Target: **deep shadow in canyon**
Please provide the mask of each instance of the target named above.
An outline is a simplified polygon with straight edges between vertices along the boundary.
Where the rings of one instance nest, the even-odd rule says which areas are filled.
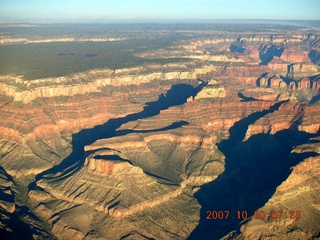
[[[280,57],[284,50],[283,46],[277,46],[270,44],[272,45],[267,45],[261,46],[259,55],[261,60],[261,65],[267,65],[276,55],[276,57]]]
[[[258,100],[252,97],[247,97],[244,95],[242,94],[244,93],[238,92],[238,98],[239,96],[242,100],[240,101],[242,102],[257,101],[258,101]]]
[[[243,141],[249,125],[253,123],[260,118],[268,114],[277,110],[283,102],[280,102],[271,107],[270,109],[254,113],[243,119],[235,123],[230,130],[230,135],[229,139],[221,141],[218,145],[219,150],[226,156],[226,167],[224,173],[218,177],[215,181],[202,186],[195,196],[201,205],[200,220],[199,224],[189,237],[189,239],[220,239],[232,231],[239,232],[242,223],[244,219],[238,219],[237,211],[246,211],[248,214],[248,219],[271,198],[275,191],[276,187],[280,185],[290,174],[291,168],[307,157],[318,155],[315,153],[291,154],[292,147],[305,143],[310,142],[310,138],[316,136],[308,133],[298,131],[295,122],[290,129],[281,131],[273,135],[269,134],[258,134],[251,137],[246,141]],[[230,211],[229,217],[226,219],[207,220],[207,211]]]
[[[195,195],[202,207],[199,225],[189,237],[191,239],[219,239],[233,230],[239,231],[241,219],[237,219],[236,211],[247,211],[250,218],[256,210],[264,205],[273,194],[277,186],[289,176],[291,167],[295,165],[307,156],[313,156],[313,153],[301,154],[290,154],[293,146],[308,142],[313,135],[297,131],[294,122],[291,129],[282,131],[275,134],[260,134],[250,137],[247,141],[243,141],[249,125],[264,116],[278,110],[283,101],[274,105],[268,110],[254,113],[236,123],[230,130],[230,138],[219,143],[218,148],[226,155],[226,171],[214,181],[203,186]],[[105,124],[97,126],[91,129],[85,129],[73,135],[72,142],[73,152],[58,165],[37,176],[36,180],[48,178],[48,174],[55,174],[55,178],[62,174],[65,178],[82,167],[87,153],[84,152],[84,146],[89,145],[97,140],[125,135],[134,132],[152,132],[163,131],[180,127],[188,122],[179,121],[163,128],[137,131],[133,130],[116,130],[122,125],[129,122],[158,115],[161,111],[170,107],[183,104],[191,96],[195,96],[207,83],[203,82],[196,88],[187,84],[176,84],[166,94],[161,95],[157,101],[147,103],[141,112],[128,115],[120,118],[108,120]],[[220,220],[206,220],[206,210],[217,211],[230,210],[230,215],[228,219]],[[29,190],[37,188],[35,182],[29,185]],[[121,161],[123,159],[112,159]]]
[[[14,213],[10,213],[8,218],[4,217],[8,214],[0,208],[0,222],[5,224],[7,228],[11,229],[13,231],[8,231],[5,229],[0,228],[0,239],[10,240],[8,239],[18,240],[22,239],[27,240],[34,240],[34,234],[36,233],[44,239],[54,239],[56,238],[51,238],[50,233],[40,226],[38,224],[41,220],[34,214],[30,211],[28,207],[24,206],[18,206],[17,204]],[[28,223],[32,223],[32,226],[25,222],[26,219],[28,219]]]
[[[207,82],[198,79],[201,83],[196,87],[184,83],[173,85],[169,91],[165,94],[160,95],[157,101],[146,103],[146,105],[141,112],[130,114],[124,117],[109,120],[103,124],[90,129],[84,129],[72,136],[72,153],[58,165],[36,176],[36,181],[28,185],[29,191],[37,188],[36,183],[39,179],[48,178],[47,174],[55,174],[55,178],[59,176],[65,178],[80,169],[83,165],[86,157],[91,152],[85,153],[84,151],[84,147],[100,139],[104,139],[119,136],[123,136],[130,133],[137,133],[158,132],[178,128],[189,123],[188,122],[182,121],[173,123],[166,127],[150,130],[116,130],[122,125],[129,122],[158,115],[161,111],[169,108],[170,107],[180,105],[185,103],[189,97],[195,97],[198,92],[205,86],[207,85]],[[26,239],[32,239],[32,230],[26,224],[14,230],[19,233],[24,231]],[[7,239],[19,239],[16,235],[10,236]],[[120,157],[112,160],[127,161],[126,159],[121,159]],[[15,225],[19,224],[18,215],[16,221],[13,219]],[[29,214],[25,211],[18,214]]]
[[[202,82],[196,87],[184,83],[173,85],[169,91],[165,94],[160,95],[157,101],[146,103],[146,105],[141,112],[130,114],[124,117],[109,120],[103,124],[90,129],[84,129],[72,136],[72,153],[58,165],[36,176],[36,181],[46,177],[46,175],[58,173],[63,174],[68,173],[69,174],[74,171],[77,171],[84,163],[86,156],[84,150],[84,146],[89,145],[98,140],[119,136],[123,136],[129,133],[134,132],[138,133],[141,131],[125,130],[116,131],[120,126],[131,121],[133,121],[158,115],[161,111],[169,108],[170,107],[180,105],[185,103],[189,97],[193,97],[208,83],[199,79]],[[180,122],[174,123],[161,129],[154,129],[153,131],[163,131],[180,127],[189,123],[181,121]],[[35,189],[36,187],[35,181],[29,185],[29,190]],[[151,132],[153,130],[143,131],[140,132]]]

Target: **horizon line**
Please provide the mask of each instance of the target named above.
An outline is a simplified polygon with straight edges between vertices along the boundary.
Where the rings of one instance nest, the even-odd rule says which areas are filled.
[[[147,19],[140,18],[142,19],[61,19],[60,21],[56,19],[22,19],[6,20],[0,19],[0,24],[44,24],[48,23],[55,24],[66,24],[70,23],[75,24],[90,24],[95,23],[93,24],[116,23],[158,23],[167,22],[165,23],[171,22],[173,23],[178,22],[182,23],[184,22],[188,23],[193,22],[202,22],[200,23],[206,22],[210,23],[211,22],[227,22],[236,21],[245,22],[243,21],[250,22],[258,21],[263,22],[271,22],[275,21],[280,22],[319,22],[320,24],[320,19],[252,19],[248,18],[248,19],[243,18],[225,19],[185,19]]]

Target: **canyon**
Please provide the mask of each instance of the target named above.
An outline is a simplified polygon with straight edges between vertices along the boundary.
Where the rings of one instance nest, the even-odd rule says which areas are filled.
[[[268,28],[265,33],[258,33],[248,28],[239,33],[226,29],[178,31],[183,37],[165,46],[161,45],[152,49],[133,51],[132,56],[146,61],[135,66],[120,68],[94,68],[61,76],[27,79],[21,75],[4,73],[0,75],[0,232],[9,239],[64,239],[253,239],[257,238],[282,239],[290,238],[309,239],[319,237],[319,191],[320,75],[319,56],[320,34],[307,28],[286,29]],[[130,36],[119,31],[115,34],[100,34],[80,38],[76,36],[45,38],[32,38],[8,36],[0,40],[4,47],[11,44],[31,44],[59,42],[126,42]],[[300,212],[301,218],[292,218],[286,215],[276,221],[271,218],[255,218],[257,211],[270,216],[276,210]],[[231,212],[229,218],[220,220],[207,219],[207,211],[227,211]],[[149,30],[153,39],[160,33],[167,39],[173,33],[163,30]],[[237,218],[236,211],[247,211],[248,217]],[[138,42],[140,30],[131,35]],[[162,58],[168,62],[159,63]]]

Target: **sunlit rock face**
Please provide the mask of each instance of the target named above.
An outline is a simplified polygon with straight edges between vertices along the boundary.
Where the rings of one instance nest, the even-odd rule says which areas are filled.
[[[285,30],[284,34],[269,29],[270,35],[246,31],[240,34],[233,32],[201,32],[187,31],[188,38],[174,42],[170,45],[131,53],[141,63],[136,66],[116,69],[100,68],[58,77],[27,80],[22,76],[0,75],[0,171],[1,187],[0,214],[4,220],[0,222],[0,229],[9,236],[19,236],[24,231],[33,238],[82,239],[188,239],[200,239],[229,236],[241,239],[266,238],[282,239],[287,237],[306,239],[317,236],[319,217],[319,144],[313,138],[319,134],[320,124],[319,89],[319,38],[302,30],[298,33]],[[276,222],[269,219],[221,223],[213,226],[206,219],[206,211],[223,205],[225,210],[256,205],[262,208],[256,209],[270,215],[275,208],[285,211],[295,210],[293,219],[287,216]],[[52,38],[35,40],[19,38],[1,40],[0,44],[63,41],[123,41],[126,37],[114,37]],[[159,60],[177,59],[174,63],[158,64]],[[301,211],[301,219],[297,219],[297,211]],[[26,224],[19,230],[19,223]],[[264,176],[261,181],[256,175]]]
[[[53,223],[53,233],[58,236],[62,226],[71,231],[72,226],[68,222],[68,217],[59,213],[66,208],[70,208],[75,205],[83,205],[95,210],[97,216],[105,216],[100,224],[107,224],[114,222],[114,228],[100,229],[101,233],[92,233],[93,238],[101,235],[119,238],[135,230],[142,235],[155,238],[173,238],[172,231],[164,232],[160,228],[167,228],[172,225],[180,239],[186,238],[198,223],[200,206],[192,196],[197,187],[214,180],[224,169],[224,157],[214,146],[214,138],[196,135],[194,130],[183,130],[156,134],[130,134],[123,137],[119,137],[103,140],[99,140],[91,145],[85,147],[86,151],[91,152],[85,160],[83,166],[71,175],[67,174],[53,180],[45,179],[38,181],[37,185],[42,191],[37,190],[31,191],[29,195],[34,202],[41,200],[43,205],[35,209],[40,215],[47,216],[56,213],[58,218]],[[50,201],[62,201],[66,203],[60,208],[51,209]],[[77,223],[85,229],[85,225],[93,224],[94,218],[87,217],[87,222]],[[43,190],[50,194],[45,198],[41,196]],[[86,233],[80,230],[77,235],[81,236]],[[140,219],[143,215],[147,219]],[[189,212],[184,211],[189,207]],[[125,224],[125,230],[121,224]]]
[[[39,98],[31,103],[3,102],[1,124],[2,143],[4,147],[0,149],[5,154],[2,159],[2,164],[11,175],[20,176],[31,174],[37,174],[57,164],[63,159],[69,155],[71,151],[72,134],[84,128],[90,128],[96,125],[103,124],[107,119],[121,117],[131,113],[140,111],[143,107],[143,103],[157,98],[157,94],[162,94],[163,89],[151,90],[153,87],[149,86],[148,89],[155,95],[141,92],[137,95],[133,94],[129,96],[127,92],[122,93],[119,89],[114,91],[112,94],[104,93],[97,95],[90,94],[65,97],[62,99],[58,97],[46,98]]]

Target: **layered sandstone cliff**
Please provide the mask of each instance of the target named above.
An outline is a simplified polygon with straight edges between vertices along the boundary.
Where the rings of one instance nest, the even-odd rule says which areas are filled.
[[[298,103],[293,103],[287,102],[280,107],[278,111],[261,118],[254,123],[249,126],[246,135],[246,139],[257,134],[262,133],[269,133],[274,134],[285,129],[296,128],[300,131],[304,131],[310,133],[317,133],[320,129],[320,122],[319,113],[320,109],[319,106],[308,106]]]
[[[250,157],[256,150],[250,144],[260,138],[275,141],[273,137],[287,131],[318,134],[320,127],[318,96],[319,92],[319,70],[308,52],[317,47],[317,39],[306,35],[260,35],[244,34],[240,36],[233,33],[224,38],[218,37],[194,40],[183,40],[182,44],[138,54],[138,56],[148,58],[188,58],[190,62],[161,65],[154,64],[116,70],[98,69],[57,78],[25,80],[20,76],[0,76],[0,106],[1,110],[0,127],[0,147],[1,167],[24,187],[24,193],[18,195],[44,225],[58,239],[106,239],[146,238],[165,239],[186,239],[202,220],[200,213],[201,206],[194,196],[226,171],[228,151],[223,153],[217,146],[228,141],[235,141],[232,129],[239,124],[248,123],[241,131],[237,157],[246,154]],[[308,166],[297,165],[288,179],[279,188],[266,207],[265,212],[272,211],[273,207],[302,209],[304,215],[310,213],[313,220],[301,222],[285,219],[278,225],[268,220],[260,225],[251,221],[242,228],[242,238],[268,237],[267,230],[272,228],[272,234],[282,236],[297,228],[309,230],[305,235],[298,231],[292,231],[292,237],[313,237],[317,229],[314,223],[318,218],[318,212],[311,214],[313,208],[319,210],[316,200],[319,195],[309,189],[317,188],[317,171],[318,156],[305,160]],[[0,202],[5,217],[16,211],[14,201]],[[12,197],[11,182],[8,177],[2,177],[2,189],[5,194]],[[302,146],[295,148],[294,152],[318,152],[318,146]],[[266,142],[263,152],[277,148]],[[237,164],[244,172],[248,171],[245,161]],[[299,206],[304,192],[308,199],[305,204]],[[295,202],[291,196],[298,196],[299,204]]]
[[[14,101],[21,101],[24,103],[28,103],[39,98],[47,98],[52,97],[67,96],[82,95],[90,93],[99,93],[107,86],[117,86],[138,85],[151,82],[156,80],[160,80],[164,81],[169,80],[181,80],[196,79],[199,75],[208,73],[216,70],[215,66],[211,65],[205,65],[197,68],[197,64],[183,66],[179,65],[178,67],[184,69],[180,71],[164,72],[175,66],[168,65],[166,69],[161,66],[149,66],[149,71],[154,69],[161,70],[158,72],[146,73],[144,68],[138,68],[113,71],[109,70],[105,70],[91,71],[66,77],[34,80],[30,81],[23,81],[18,78],[15,78],[6,76],[1,79],[0,86],[0,92],[6,96],[13,97]],[[40,86],[45,83],[48,86]],[[85,81],[81,80],[84,78],[88,79]],[[58,85],[55,83],[61,83]]]
[[[52,231],[57,237],[62,231],[72,235],[77,239],[89,234],[91,237],[108,236],[116,239],[125,236],[135,229],[139,229],[138,233],[144,236],[167,239],[174,236],[179,239],[185,239],[196,225],[199,220],[198,216],[199,206],[191,196],[192,188],[213,180],[224,170],[223,158],[212,145],[213,139],[206,137],[198,136],[198,132],[182,129],[174,132],[170,131],[156,134],[152,133],[142,134],[130,134],[122,137],[100,140],[85,148],[90,154],[86,159],[82,168],[76,170],[73,174],[65,173],[60,177],[50,180],[51,176],[36,183],[42,190],[31,191],[29,195],[33,202],[42,201],[42,206],[36,208],[36,212],[42,217],[49,220],[52,225]],[[72,226],[68,221],[70,214],[61,214],[66,209],[71,209],[74,205],[87,206],[86,209],[96,209],[95,217],[106,215],[100,221],[102,225],[114,222],[114,228],[104,228],[96,232],[89,232],[90,228],[86,227],[93,224],[95,218],[86,211],[82,213],[83,222],[77,221],[78,229],[74,234]],[[52,209],[49,203],[54,200],[66,203],[58,208]],[[51,215],[55,215],[54,221],[49,219]],[[43,196],[43,189],[48,195]],[[164,231],[160,229],[170,229],[170,231]],[[192,137],[191,133],[197,135]],[[189,208],[188,212],[183,210]],[[141,221],[142,216],[146,218]],[[141,224],[146,227],[141,228]]]

